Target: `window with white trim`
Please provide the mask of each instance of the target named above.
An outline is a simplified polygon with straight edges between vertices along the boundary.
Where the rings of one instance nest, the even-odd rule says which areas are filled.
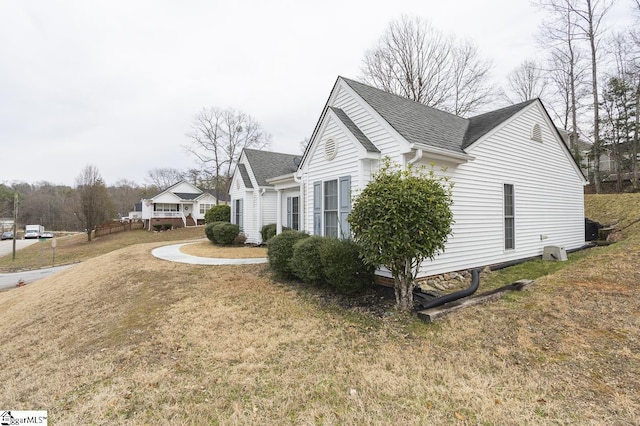
[[[504,184],[504,244],[505,250],[515,249],[515,220],[514,197],[514,186],[511,184]]]
[[[179,205],[177,204],[160,203],[156,203],[155,205],[154,203],[154,211],[159,212],[175,212],[179,211]]]
[[[234,224],[238,225],[241,231],[243,230],[243,199],[237,199],[233,201],[233,206],[232,219]]]
[[[214,206],[215,206],[215,204],[201,203],[199,206],[199,210],[201,215],[207,214],[205,213]]]
[[[291,197],[287,197],[287,227],[293,230],[299,230],[299,214],[300,216],[299,207],[299,196],[293,196]]]
[[[314,226],[314,235],[322,235],[330,237],[349,238],[351,234],[348,222],[348,216],[351,210],[351,176],[345,176],[338,179],[314,182],[313,216]]]
[[[324,181],[324,203],[323,207],[324,221],[324,235],[330,237],[338,237],[338,180]]]

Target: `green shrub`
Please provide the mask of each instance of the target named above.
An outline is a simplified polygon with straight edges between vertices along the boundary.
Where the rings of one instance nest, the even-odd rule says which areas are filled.
[[[318,284],[324,282],[325,278],[323,272],[322,264],[319,260],[320,257],[319,252],[321,245],[328,239],[318,236],[311,236],[311,237],[300,240],[295,243],[293,247],[293,253],[290,262],[291,271],[299,279],[306,283]]]
[[[163,226],[162,224],[154,224],[153,226],[154,230],[159,232],[160,231],[162,230]]]
[[[247,238],[245,234],[241,233],[234,239],[233,244],[234,245],[244,245],[246,241]]]
[[[218,225],[227,223],[229,222],[213,222],[208,224],[207,224],[204,229],[206,237],[213,243],[217,243],[213,232],[213,228]]]
[[[229,205],[215,205],[208,210],[205,214],[205,223],[207,224],[215,222],[230,222],[231,209]]]
[[[309,236],[308,234],[301,232],[288,230],[290,231],[285,231],[271,238],[268,245],[268,252],[267,254],[270,266],[275,273],[283,277],[289,278],[293,278],[294,276],[292,272],[290,263],[293,253],[293,247],[296,242]]]
[[[276,232],[277,226],[274,222],[273,224],[268,224],[263,226],[260,231],[262,240],[265,243],[274,236],[276,235]]]
[[[221,245],[228,245],[232,244],[239,234],[239,226],[235,224],[227,223],[219,223],[213,227],[212,231],[214,242]]]
[[[173,227],[173,225],[169,223],[164,223],[166,224],[162,224],[163,231],[164,230],[171,230]]]
[[[277,224],[268,224],[263,226],[260,232],[261,233],[262,241],[263,243],[267,243],[272,237],[276,235],[277,231]],[[291,228],[286,227],[282,227],[282,231],[291,230]]]
[[[321,245],[319,250],[320,258],[324,274],[328,283],[334,287],[340,292],[350,294],[358,292],[370,285],[373,281],[374,273],[374,268],[365,264],[361,258],[359,246],[353,241],[349,239],[343,239],[329,238]]]

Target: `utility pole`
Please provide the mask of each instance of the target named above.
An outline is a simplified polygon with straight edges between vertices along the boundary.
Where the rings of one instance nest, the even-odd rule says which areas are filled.
[[[14,193],[14,208],[13,229],[13,247],[12,260],[15,260],[16,254],[16,241],[17,233],[18,201],[18,193],[16,190]]]

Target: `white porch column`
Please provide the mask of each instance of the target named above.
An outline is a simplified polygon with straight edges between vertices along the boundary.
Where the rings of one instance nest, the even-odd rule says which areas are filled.
[[[279,189],[276,190],[277,196],[276,217],[276,224],[277,226],[276,230],[276,234],[280,234],[282,231],[282,191]]]

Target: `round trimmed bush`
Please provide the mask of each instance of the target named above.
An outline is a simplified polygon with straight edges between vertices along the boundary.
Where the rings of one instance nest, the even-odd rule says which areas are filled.
[[[321,262],[319,260],[320,257],[319,252],[321,246],[327,239],[320,236],[311,236],[311,237],[300,240],[295,243],[293,247],[293,254],[291,258],[290,264],[292,272],[299,279],[306,283],[318,284],[323,283],[325,279]]]
[[[238,236],[240,231],[238,225],[229,223],[221,223],[214,226],[212,230],[213,237],[215,243],[222,245],[231,245]]]
[[[205,234],[208,239],[213,243],[218,243],[215,239],[214,233],[213,232],[213,228],[218,225],[227,223],[229,222],[223,222],[217,221],[219,222],[213,222],[206,225],[204,229]]]
[[[231,209],[229,205],[215,205],[208,210],[205,214],[205,223],[207,224],[215,222],[230,222]]]
[[[361,257],[359,247],[353,240],[347,239],[328,238],[319,248],[320,259],[327,282],[340,292],[348,294],[356,293],[363,290],[373,282],[374,274],[374,268],[364,263]]]
[[[292,273],[290,261],[293,255],[293,248],[295,243],[302,239],[309,238],[309,235],[305,233],[296,231],[283,231],[283,232],[271,238],[269,242],[267,255],[270,266],[275,273],[286,278],[292,278],[296,277]]]

